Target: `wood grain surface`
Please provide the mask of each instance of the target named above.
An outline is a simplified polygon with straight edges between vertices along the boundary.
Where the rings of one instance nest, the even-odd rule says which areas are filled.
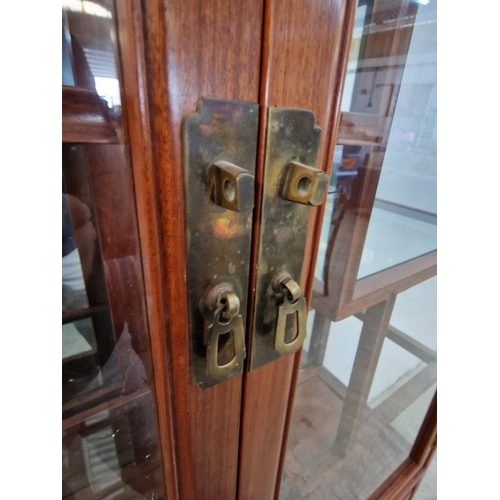
[[[130,152],[132,162],[142,257],[142,262],[147,300],[147,312],[154,369],[154,377],[165,487],[168,499],[178,498],[176,446],[174,434],[172,390],[170,376],[171,370],[167,353],[164,317],[166,313],[163,300],[162,263],[157,197],[156,174],[154,168],[147,85],[148,77],[146,70],[143,18],[140,0],[124,0],[116,3],[117,29],[122,66],[123,100],[124,123],[128,133]]]
[[[235,99],[257,102],[260,66],[262,11],[262,1],[246,1],[235,3],[230,0],[201,1],[187,0],[155,1],[145,2],[146,59],[149,88],[154,171],[158,203],[158,231],[161,243],[162,284],[165,341],[157,346],[168,351],[173,385],[174,433],[176,440],[180,499],[230,499],[236,496],[242,377],[238,376],[205,391],[190,383],[187,306],[184,203],[181,125],[184,116],[196,111],[197,102],[203,96],[225,99]]]
[[[283,0],[266,1],[264,20],[264,32],[260,91],[261,119],[258,169],[256,178],[257,192],[255,221],[266,215],[260,213],[260,192],[262,185],[266,125],[265,112],[267,105],[308,109],[315,113],[316,123],[323,130],[318,163],[323,168],[330,163],[328,155],[332,126],[334,118],[335,100],[343,79],[338,73],[339,61],[346,43],[345,30],[346,15],[352,3],[335,0],[325,1],[297,1],[292,4]],[[277,495],[281,478],[281,466],[286,448],[286,433],[292,407],[300,356],[300,352],[293,356],[286,356],[253,372],[245,373],[238,495],[242,499],[270,499]],[[312,237],[318,210],[313,208],[309,223],[310,231],[302,275],[301,286],[307,297],[310,293],[307,284],[314,265],[313,260],[320,239]],[[259,224],[254,227],[253,269],[255,269],[258,246]],[[255,277],[251,289],[255,289]]]

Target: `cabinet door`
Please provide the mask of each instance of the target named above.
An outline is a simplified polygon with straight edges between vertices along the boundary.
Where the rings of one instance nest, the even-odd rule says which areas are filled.
[[[77,461],[66,475],[67,498],[97,497],[211,499],[323,498],[360,499],[386,494],[398,499],[415,485],[395,485],[396,477],[419,478],[429,452],[426,444],[434,439],[435,401],[435,348],[428,324],[413,323],[411,305],[422,304],[424,318],[435,304],[423,304],[421,297],[432,298],[436,254],[433,243],[432,164],[426,163],[435,151],[432,58],[428,56],[435,26],[435,4],[419,7],[415,2],[371,0],[283,1],[122,0],[65,9],[64,34],[68,50],[65,119],[63,189],[81,269],[77,280],[88,301],[63,312],[63,323],[92,319],[82,337],[88,344],[73,360],[83,376],[80,387],[71,373],[67,377],[69,412],[62,417],[78,430],[65,455]],[[193,381],[190,318],[189,266],[186,199],[191,193],[184,176],[186,149],[182,121],[197,110],[202,97],[258,104],[255,189],[246,324],[247,357],[242,373],[207,388]],[[311,210],[300,284],[310,309],[304,350],[249,370],[259,257],[259,228],[266,215],[262,199],[269,107],[297,108],[313,112],[316,125],[322,129],[317,166],[332,176],[325,204]],[[100,473],[91,468],[96,440],[113,449],[113,460],[99,459]],[[90,258],[75,233],[90,222],[93,227]],[[72,213],[70,194],[86,205],[84,218]],[[429,184],[416,191],[422,168]],[[92,362],[82,368],[79,354]],[[100,382],[87,393],[88,380]],[[430,64],[429,75],[418,68]],[[96,430],[97,439],[84,434]],[[89,259],[92,272],[84,270]]]
[[[166,498],[168,488],[164,473],[165,463],[161,445],[153,363],[135,197],[117,33],[117,13],[112,1],[99,3],[69,3],[62,11],[63,52],[62,203],[62,496],[69,499],[98,498]]]
[[[331,499],[403,498],[426,464],[435,430],[436,352],[436,20],[436,3],[366,1],[350,2],[283,2],[278,0],[266,4],[265,104],[312,109],[323,132],[320,156],[320,167],[332,175],[326,203],[311,218],[301,283],[309,300],[307,336],[302,351],[245,374],[239,488],[240,498]]]

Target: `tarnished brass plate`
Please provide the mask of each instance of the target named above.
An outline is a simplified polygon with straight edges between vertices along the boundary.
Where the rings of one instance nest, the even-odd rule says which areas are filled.
[[[238,204],[233,210],[216,204],[217,200],[213,193],[213,164],[236,166],[254,176],[255,172],[258,130],[259,109],[257,104],[237,101],[227,101],[204,98],[199,101],[197,113],[185,117],[183,125],[183,161],[184,165],[187,254],[188,315],[190,335],[191,382],[208,388],[222,381],[208,377],[206,370],[207,343],[206,332],[213,320],[213,312],[206,307],[206,293],[218,283],[229,283],[240,300],[240,313],[246,324],[253,209],[253,200],[239,198],[255,195],[247,188],[248,182],[242,183],[241,193],[229,191],[228,201],[237,196]],[[219,341],[219,364],[229,363],[234,355],[235,346],[232,338]],[[238,189],[241,177],[239,170],[234,176],[235,184],[233,188]],[[243,370],[243,363],[238,368],[238,373]]]
[[[273,291],[273,278],[284,272],[288,273],[296,282],[300,283],[309,220],[310,204],[286,199],[282,196],[289,196],[290,186],[284,191],[287,178],[290,183],[290,166],[300,164],[308,167],[317,168],[321,129],[315,126],[315,118],[313,113],[306,110],[283,108],[270,108],[268,118],[262,208],[253,331],[251,347],[250,369],[254,370],[280,357],[279,353],[275,350],[275,338],[279,309],[283,299]],[[286,323],[285,342],[290,343],[294,337],[295,325],[292,315],[288,315],[292,320]],[[303,181],[298,187],[301,191],[314,188],[324,189],[324,182],[316,183]],[[315,195],[311,198],[316,201],[319,197]],[[302,346],[297,342],[297,349]]]

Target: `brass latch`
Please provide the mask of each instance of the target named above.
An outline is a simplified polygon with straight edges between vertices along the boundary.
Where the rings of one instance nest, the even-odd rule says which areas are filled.
[[[207,306],[211,317],[205,330],[204,341],[206,348],[206,373],[213,381],[222,381],[241,371],[246,353],[245,348],[245,335],[243,319],[240,313],[240,300],[229,283],[222,283],[212,288],[207,295]]]
[[[286,354],[292,354],[301,348],[306,335],[306,301],[299,287],[305,250],[310,209],[322,203],[327,193],[330,177],[317,168],[321,129],[316,127],[313,113],[305,110],[282,108],[269,108],[268,113],[268,122],[263,183],[263,190],[256,291],[250,362],[250,369],[254,370]]]
[[[257,149],[259,106],[253,103],[202,98],[198,106],[198,112],[187,116],[183,124],[184,171],[186,208],[187,276],[189,317],[191,381],[203,388],[208,388],[242,372],[245,355],[245,339],[254,199],[254,179]]]
[[[256,165],[259,112],[258,104],[244,102],[201,99],[197,113],[187,116],[183,125],[187,252],[187,274],[190,340],[191,381],[206,389],[243,371],[245,355],[245,339],[255,192],[254,178]],[[317,167],[321,131],[316,125],[312,112],[297,109],[269,108],[264,171],[255,305],[249,369],[256,369],[284,355],[293,353],[301,348],[306,336],[306,300],[299,286],[305,249],[310,208],[322,204],[328,189],[329,177]]]

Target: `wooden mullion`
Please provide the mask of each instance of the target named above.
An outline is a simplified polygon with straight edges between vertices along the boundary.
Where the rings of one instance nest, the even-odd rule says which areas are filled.
[[[364,414],[373,380],[378,364],[391,314],[397,297],[393,296],[386,301],[370,308],[367,312],[361,333],[342,411],[334,447],[336,456],[341,457],[345,456],[355,443],[364,418]]]
[[[386,337],[426,363],[432,363],[436,362],[437,356],[436,352],[410,336],[393,326],[389,324],[387,331]],[[364,322],[365,313],[361,312],[354,314],[354,316]]]
[[[150,395],[151,393],[150,388],[140,389],[130,394],[118,396],[108,401],[106,401],[94,407],[76,414],[63,420],[62,423],[62,428],[64,432],[80,424],[86,420],[95,416],[102,412],[114,409],[119,409],[122,414],[134,405],[138,404],[139,400]]]
[[[153,270],[161,276],[161,295],[150,298],[162,302],[161,329],[163,340],[157,338],[155,345],[163,356],[168,356],[173,396],[173,429],[176,440],[179,497],[197,499],[232,498],[236,496],[242,386],[242,376],[236,376],[205,391],[192,382],[190,370],[189,326],[186,279],[186,242],[182,126],[183,117],[196,111],[198,101],[203,97],[258,102],[263,2],[259,0],[199,2],[195,0],[153,0],[142,4],[144,16],[147,86],[152,144],[152,182],[156,189],[157,206],[150,207],[158,224],[151,232],[158,230],[160,251],[158,268]]]
[[[333,296],[324,294],[325,283],[315,278],[312,300],[312,307],[323,315],[333,321],[340,321],[363,310],[387,299],[390,295],[400,293],[429,279],[437,274],[437,251],[434,251],[358,281],[353,299],[349,301],[341,308],[337,299]]]
[[[106,103],[100,97],[94,89],[68,86],[62,85],[62,143],[119,144],[118,137]]]
[[[346,21],[355,8],[355,2],[331,0],[324,2],[311,2],[300,0],[291,4],[285,0],[265,1],[260,94],[261,120],[269,107],[274,106],[307,109],[314,113],[316,125],[323,129],[317,164],[324,170],[330,170],[334,147],[330,147],[332,130],[336,122],[336,109],[341,105],[339,87],[343,85],[342,64],[348,53],[346,47],[352,34]],[[271,498],[278,495],[291,420],[291,415],[300,365],[300,352],[293,356],[285,356],[257,370],[245,373],[238,489],[238,498]],[[317,221],[319,210],[312,209],[300,285],[308,302],[312,288],[312,279],[317,246]],[[257,194],[256,207],[258,207],[263,172],[266,128],[264,120],[260,127],[259,156],[256,177]],[[252,270],[257,268],[259,226],[258,221],[254,231]],[[314,43],[314,57],[310,57],[310,48]],[[248,313],[251,319],[253,311],[251,306]],[[304,60],[308,61],[305,72]]]
[[[179,496],[176,443],[174,433],[172,388],[170,378],[171,368],[166,341],[164,317],[168,314],[164,306],[163,269],[159,212],[158,205],[159,192],[156,180],[151,129],[151,118],[149,112],[150,98],[148,92],[148,79],[144,25],[144,12],[140,0],[121,0],[115,2],[117,21],[118,47],[122,63],[121,68],[122,84],[124,127],[130,142],[130,156],[132,165],[141,251],[141,261],[145,285],[147,316],[151,346],[156,406],[158,418],[160,458],[163,466],[163,478],[168,500],[175,500]]]

